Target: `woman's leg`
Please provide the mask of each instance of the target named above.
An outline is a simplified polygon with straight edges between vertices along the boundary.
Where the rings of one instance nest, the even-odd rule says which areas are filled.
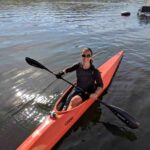
[[[77,95],[73,97],[72,98],[67,109],[68,110],[69,110],[81,104],[82,102],[82,98],[78,95]]]
[[[69,95],[67,98],[65,102],[62,110],[64,111],[67,110],[67,109],[72,98],[77,95],[77,92],[73,90]]]

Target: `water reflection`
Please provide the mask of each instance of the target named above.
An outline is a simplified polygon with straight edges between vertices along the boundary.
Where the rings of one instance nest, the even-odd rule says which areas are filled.
[[[16,98],[19,98],[23,104],[30,101],[36,97],[37,96],[33,93],[34,94],[28,93],[27,94],[26,90],[22,90],[18,88],[15,86],[13,86],[12,89],[15,90],[16,95],[15,93]]]
[[[34,100],[37,105],[41,108],[45,110],[49,110],[48,111],[52,109],[54,107],[55,103],[58,98],[59,97],[63,94],[61,93],[53,93],[55,94],[51,94],[47,97],[46,95],[40,95],[42,96],[38,95],[36,96],[35,100]]]
[[[101,122],[106,128],[107,130],[115,136],[118,136],[126,139],[130,141],[134,141],[138,139],[137,138],[135,134],[135,133],[132,132],[124,128],[125,127],[120,127],[114,124],[111,124],[107,122]]]
[[[150,24],[150,17],[148,17],[140,16],[142,17],[138,16],[139,24],[141,25],[145,25]]]

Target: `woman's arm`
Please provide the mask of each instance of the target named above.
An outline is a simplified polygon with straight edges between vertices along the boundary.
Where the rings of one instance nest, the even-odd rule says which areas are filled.
[[[72,66],[64,69],[63,72],[66,73],[75,71],[79,66],[80,64],[81,63],[77,63]]]
[[[56,77],[59,79],[65,74],[69,72],[75,71],[78,67],[79,67],[80,63],[77,63],[72,66],[67,68],[66,68],[62,71],[56,74]]]
[[[103,87],[97,87],[96,91],[94,93],[90,94],[90,98],[95,99],[93,100],[97,100],[98,97],[100,92],[101,92],[102,88]]]
[[[91,94],[90,97],[91,98],[96,100],[98,98],[99,94],[101,91],[103,87],[103,83],[100,72],[96,69],[95,74],[95,79],[97,87],[97,88],[94,93]]]

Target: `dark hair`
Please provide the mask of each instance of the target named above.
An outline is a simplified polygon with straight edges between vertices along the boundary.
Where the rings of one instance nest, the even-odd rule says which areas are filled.
[[[91,55],[93,55],[93,52],[91,48],[84,48],[83,47],[82,52],[87,50],[90,51]]]

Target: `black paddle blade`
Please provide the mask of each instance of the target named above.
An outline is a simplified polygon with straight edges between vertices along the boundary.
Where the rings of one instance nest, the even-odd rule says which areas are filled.
[[[133,129],[135,129],[139,127],[140,123],[133,117],[132,116],[122,109],[118,107],[111,105],[109,105],[103,102],[100,102],[103,104],[111,110],[115,115],[129,127]]]
[[[44,69],[48,71],[50,71],[48,69],[37,61],[28,57],[25,58],[25,59],[28,64],[35,67],[42,69]]]

